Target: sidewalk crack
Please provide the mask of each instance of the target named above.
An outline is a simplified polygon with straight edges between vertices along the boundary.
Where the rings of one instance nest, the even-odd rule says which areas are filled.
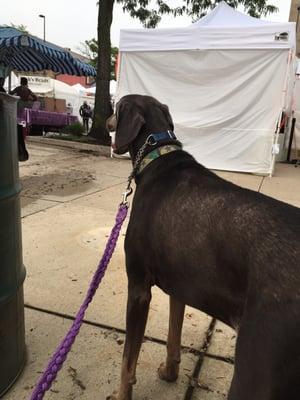
[[[203,364],[204,358],[209,347],[211,342],[211,340],[216,323],[216,319],[212,319],[212,320],[207,331],[206,330],[206,334],[204,342],[200,351],[201,352],[200,354],[192,376],[190,379],[190,382],[185,395],[184,400],[191,400],[194,392],[195,384],[193,384],[198,378],[200,374]]]

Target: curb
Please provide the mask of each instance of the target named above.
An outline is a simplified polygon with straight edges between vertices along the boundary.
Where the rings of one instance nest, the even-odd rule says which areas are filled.
[[[108,146],[104,146],[96,144],[92,144],[76,142],[68,141],[64,140],[41,137],[28,136],[25,141],[29,143],[34,143],[66,148],[77,150],[89,151],[102,156],[109,157],[111,156],[111,148]]]

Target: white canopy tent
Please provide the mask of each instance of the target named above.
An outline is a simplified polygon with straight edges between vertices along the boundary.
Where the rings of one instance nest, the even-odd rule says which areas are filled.
[[[84,94],[87,89],[87,88],[80,84],[80,83],[76,83],[78,84],[72,85],[72,88],[76,89],[79,94]]]
[[[117,84],[115,80],[110,80],[110,95],[113,96],[115,94],[116,90],[116,86]],[[85,92],[90,94],[95,95],[96,93],[96,86],[93,86],[85,90]]]
[[[79,92],[76,88],[58,80],[52,80],[54,91],[54,97],[57,98],[65,99],[68,106],[69,103],[73,111],[72,113],[78,117],[80,117],[79,111],[80,107],[85,100],[93,109],[94,105],[94,98],[90,96],[87,96],[83,93]]]
[[[278,150],[278,133],[276,129],[282,110],[289,106],[290,97],[286,94],[294,75],[295,23],[274,23],[253,18],[236,11],[222,1],[208,16],[185,28],[121,30],[120,41],[119,79],[116,95],[117,100],[127,94],[137,93],[153,96],[169,106],[175,125],[176,134],[183,143],[186,150],[193,154],[196,159],[208,168],[266,174],[271,174],[274,166],[275,154]]]

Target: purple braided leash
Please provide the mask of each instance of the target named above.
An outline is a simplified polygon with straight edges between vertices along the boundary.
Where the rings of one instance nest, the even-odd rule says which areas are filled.
[[[82,324],[86,309],[87,309],[89,304],[92,300],[97,289],[105,273],[105,272],[115,248],[119,235],[122,224],[126,217],[128,209],[127,203],[123,202],[120,206],[116,217],[116,221],[106,246],[105,251],[94,275],[89,288],[85,299],[77,314],[72,326],[52,357],[47,367],[32,393],[30,400],[39,400],[43,399],[45,392],[49,390],[52,384],[63,364],[74,342]]]

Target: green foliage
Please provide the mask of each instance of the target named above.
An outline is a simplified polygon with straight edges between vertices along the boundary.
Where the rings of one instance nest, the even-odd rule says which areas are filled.
[[[210,10],[214,8],[216,4],[220,3],[223,0],[182,0],[180,5],[174,8],[170,5],[175,3],[172,1],[156,0],[156,6],[153,8],[153,0],[115,0],[123,5],[123,11],[129,13],[131,17],[138,18],[142,23],[144,27],[151,28],[155,28],[160,21],[163,14],[172,14],[175,16],[187,15],[192,17],[193,19],[197,19],[203,16]],[[270,5],[268,0],[226,0],[227,4],[237,9],[239,5],[244,6],[244,11],[250,15],[259,18],[268,14],[273,13],[278,11],[277,7]]]
[[[81,47],[79,47],[79,51],[91,61],[89,62],[93,67],[97,69],[98,53],[98,41],[94,38],[90,40],[85,40],[85,42],[81,43]],[[118,48],[116,47],[111,47],[111,63],[110,67],[111,75],[111,80],[115,80],[116,79],[115,74],[115,65],[117,60],[118,52]]]
[[[25,25],[22,24],[18,25],[17,25],[13,23],[9,24],[11,25],[7,25],[7,27],[12,27],[19,30],[20,31],[25,34],[30,34],[30,33]]]
[[[83,126],[80,122],[76,122],[74,123],[64,127],[62,130],[62,133],[70,134],[76,136],[81,136],[85,131],[85,130]]]
[[[111,80],[116,80],[115,68],[118,56],[118,51],[119,51],[117,47],[111,47],[111,66],[110,64],[111,70]]]
[[[98,50],[98,41],[94,38],[90,40],[85,40],[85,41],[83,44],[82,42],[79,48],[78,46],[78,50],[86,57],[90,60],[89,63],[95,68],[97,68]]]

